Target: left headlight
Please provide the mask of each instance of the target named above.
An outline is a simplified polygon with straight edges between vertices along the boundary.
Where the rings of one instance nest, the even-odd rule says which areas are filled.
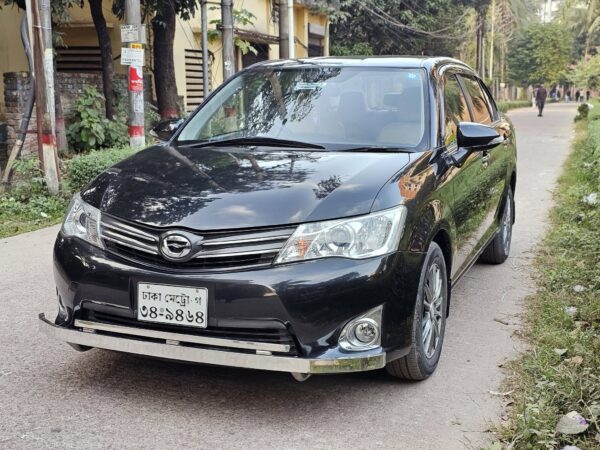
[[[77,237],[97,247],[104,248],[100,235],[100,211],[82,200],[80,194],[76,194],[71,201],[62,226],[62,232],[65,236],[72,237]]]
[[[382,255],[396,251],[403,232],[406,216],[406,206],[398,206],[397,207],[363,216],[345,219],[309,223],[300,225],[286,243],[277,256],[276,263],[283,263],[329,257],[340,257],[356,259],[362,259]]]

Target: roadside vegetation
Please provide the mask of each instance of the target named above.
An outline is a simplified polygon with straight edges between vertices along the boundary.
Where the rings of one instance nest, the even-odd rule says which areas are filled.
[[[519,108],[532,107],[532,105],[531,101],[527,100],[517,100],[513,101],[506,101],[502,102],[502,101],[497,103],[498,110],[505,113],[506,112],[510,110]]]
[[[68,160],[63,161],[63,184],[60,196],[52,196],[48,191],[36,155],[26,158],[15,163],[15,181],[10,189],[0,194],[0,238],[6,237],[52,225],[60,222],[64,214],[70,198],[72,194],[78,191],[102,171],[131,155],[137,150],[127,147],[121,148],[97,150],[75,156]]]
[[[529,349],[520,359],[510,365],[514,374],[508,387],[513,404],[508,422],[497,429],[503,444],[510,448],[528,449],[549,448],[562,448],[568,444],[584,449],[600,449],[600,102],[596,101],[587,118],[577,122],[578,138],[556,192],[556,205],[552,213],[552,225],[537,256],[538,292],[527,300],[525,308],[526,332]]]

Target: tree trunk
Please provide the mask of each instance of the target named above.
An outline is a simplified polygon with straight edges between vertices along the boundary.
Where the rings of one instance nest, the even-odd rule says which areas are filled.
[[[485,76],[484,75],[484,62],[483,53],[484,37],[485,11],[483,8],[479,8],[477,12],[476,23],[476,70],[481,77]]]
[[[154,75],[158,110],[162,119],[176,118],[180,116],[178,104],[178,97],[175,74],[173,49],[176,25],[176,14],[171,0],[166,0],[163,4],[162,9],[157,12],[156,16],[152,19]]]
[[[106,117],[112,120],[115,114],[114,107],[114,97],[112,81],[113,73],[113,63],[112,46],[102,8],[102,0],[89,0],[90,8],[97,35],[101,53],[102,68],[103,90],[105,101],[105,107]]]

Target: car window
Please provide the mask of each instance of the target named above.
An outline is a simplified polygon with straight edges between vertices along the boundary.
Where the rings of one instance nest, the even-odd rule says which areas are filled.
[[[459,123],[465,121],[471,121],[469,110],[461,88],[455,75],[449,75],[444,78],[444,111],[445,115],[444,130],[444,143],[448,146],[456,143],[457,128]]]
[[[461,76],[462,81],[471,100],[473,111],[473,121],[478,123],[489,124],[493,122],[493,118],[489,106],[489,102],[477,80],[471,77]]]
[[[322,145],[331,149],[352,145],[386,145],[405,148],[414,148],[424,145],[427,139],[426,129],[425,72],[420,69],[337,67],[308,65],[299,67],[281,68],[264,66],[246,71],[230,81],[198,111],[178,136],[178,142],[257,136],[300,141]]]

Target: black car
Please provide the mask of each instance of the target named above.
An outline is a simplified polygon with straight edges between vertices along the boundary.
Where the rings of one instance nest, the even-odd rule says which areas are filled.
[[[516,173],[515,136],[510,122],[498,111],[491,95],[477,75],[462,62],[445,58],[376,57],[368,58],[324,58],[267,62],[252,66],[226,81],[186,121],[163,123],[154,131],[164,142],[140,152],[105,171],[73,198],[53,251],[59,309],[53,324],[40,314],[42,330],[80,350],[98,348],[199,363],[290,372],[300,381],[311,374],[363,371],[386,367],[391,375],[420,381],[433,373],[440,357],[453,286],[477,259],[496,264],[508,258],[513,220]]]

